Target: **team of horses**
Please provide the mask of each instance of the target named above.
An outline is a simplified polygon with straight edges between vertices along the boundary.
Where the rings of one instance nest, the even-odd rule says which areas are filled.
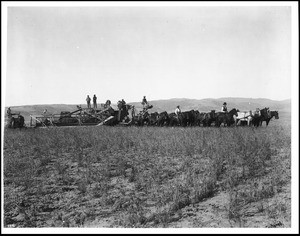
[[[182,112],[177,115],[173,112],[174,113],[167,113],[166,111],[159,113],[157,112],[149,113],[149,110],[143,111],[133,117],[131,122],[133,125],[142,126],[146,125],[149,126],[181,126],[185,127],[190,126],[200,126],[209,127],[213,125],[217,127],[224,126],[240,126],[244,125],[257,127],[262,125],[265,120],[267,126],[272,118],[279,119],[279,115],[278,111],[271,111],[268,107],[264,107],[266,108],[261,109],[259,115],[252,111],[242,112],[238,110],[239,109],[234,108],[228,112],[216,112],[214,109],[209,112],[199,112],[198,110],[194,110],[186,111]]]

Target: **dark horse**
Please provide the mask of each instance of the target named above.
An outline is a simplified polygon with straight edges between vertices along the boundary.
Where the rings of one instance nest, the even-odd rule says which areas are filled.
[[[253,116],[252,122],[255,127],[262,126],[262,122],[265,121],[266,121],[266,126],[267,126],[271,118],[271,112],[268,107],[266,107],[260,110],[260,115],[257,115],[257,114]]]
[[[180,125],[183,126],[194,126],[195,124],[196,118],[196,114],[195,110],[192,110],[188,111],[180,112],[178,117],[180,122]]]
[[[152,112],[154,113],[150,113],[149,116],[149,121],[148,125],[152,126],[157,125],[158,117],[159,117],[159,113],[157,112]]]
[[[277,111],[271,111],[271,117],[275,117],[275,119],[279,119],[279,112]]]
[[[216,117],[215,126],[220,127],[220,126],[223,122],[225,127],[225,125],[230,126],[232,124],[234,124],[234,115],[237,116],[238,114],[237,115],[237,110],[234,108],[228,112],[218,112],[216,113]]]
[[[144,111],[140,111],[136,117],[134,119],[135,122],[134,123],[139,126],[149,125],[150,123],[150,115],[147,110],[142,110]]]
[[[266,123],[266,125],[267,127],[269,123],[272,118],[275,117],[275,119],[279,119],[279,115],[278,111],[267,111],[267,115],[265,117],[267,118],[261,119],[260,124],[261,126],[263,121],[267,122]]]
[[[266,108],[260,110],[261,115],[260,118],[259,125],[262,126],[262,122],[265,121],[269,120],[271,117],[271,113],[268,107],[264,107]]]
[[[157,121],[157,126],[161,126],[168,125],[169,123],[169,116],[167,112],[165,111],[160,113],[159,113]]]
[[[18,117],[13,117],[13,115],[10,119],[8,128],[9,127],[10,128],[21,128],[25,127],[25,120],[23,116],[22,115],[18,115]]]
[[[211,124],[216,122],[217,114],[215,111],[216,110],[210,110],[212,111],[203,114],[202,122],[204,127],[208,126],[209,128],[211,125]]]
[[[173,113],[169,113],[168,116],[169,117],[167,125],[172,127],[175,126],[180,126],[180,120],[176,114],[174,113],[176,112],[171,112]]]

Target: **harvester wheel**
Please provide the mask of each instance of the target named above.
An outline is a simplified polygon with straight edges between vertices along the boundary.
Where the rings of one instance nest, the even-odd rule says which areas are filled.
[[[16,128],[14,127],[15,123],[15,120],[12,116],[10,123],[10,127],[12,128]]]

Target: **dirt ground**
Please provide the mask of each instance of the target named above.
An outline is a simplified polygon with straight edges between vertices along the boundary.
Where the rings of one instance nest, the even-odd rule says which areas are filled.
[[[291,183],[289,182],[280,189],[277,194],[269,198],[265,198],[258,201],[249,203],[244,205],[241,210],[241,215],[243,216],[240,221],[230,220],[228,216],[229,194],[225,191],[217,190],[212,197],[206,198],[198,203],[189,205],[181,209],[172,216],[170,223],[164,224],[156,224],[153,222],[146,223],[143,228],[215,228],[291,228]],[[93,228],[104,227],[112,228],[117,227],[116,222],[120,216],[117,214],[107,217],[99,218],[95,220],[86,222],[84,223],[83,227]],[[133,186],[125,182],[114,179],[111,183],[118,188],[126,188],[133,191]],[[282,149],[278,154],[279,157],[286,154],[287,150]],[[278,206],[281,206],[280,211],[278,215]],[[155,207],[152,208],[155,212]],[[137,227],[141,227],[138,224]]]
[[[290,184],[287,184],[278,195],[268,199],[264,199],[258,202],[249,204],[244,207],[243,212],[246,216],[241,222],[235,222],[228,219],[228,194],[225,192],[217,192],[213,197],[205,199],[199,203],[190,205],[182,209],[172,217],[172,222],[166,225],[161,224],[155,225],[153,222],[145,225],[144,228],[149,228],[153,227],[158,228],[222,228],[241,227],[254,228],[283,227],[287,228],[291,227],[290,214],[291,216],[291,203]],[[116,227],[115,222],[118,216],[105,217],[93,221],[87,222],[82,227],[94,228],[103,227],[110,227],[108,228]],[[266,209],[275,204],[279,204],[286,205],[286,210],[280,219],[272,218],[264,211],[260,209]]]

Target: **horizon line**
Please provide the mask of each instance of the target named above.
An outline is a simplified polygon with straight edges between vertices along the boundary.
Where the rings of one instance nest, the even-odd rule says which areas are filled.
[[[239,97],[229,97],[211,98],[204,98],[200,99],[192,98],[186,98],[182,97],[184,98],[176,98],[162,99],[148,100],[148,102],[166,101],[171,100],[200,100],[198,101],[205,100],[211,100],[230,99],[242,99],[261,100],[268,100],[276,102],[281,102],[289,100],[291,100],[291,98],[284,99],[280,100],[276,100],[268,98],[262,98],[264,97],[258,98]],[[54,105],[78,105],[85,104],[85,101],[84,103],[77,104],[79,103],[47,103],[35,104],[31,104],[13,105],[5,106],[5,108],[10,107],[14,107],[31,106]],[[132,102],[127,102],[128,104],[133,103],[137,103],[141,101],[130,101]],[[97,104],[103,104],[106,102],[102,102],[98,103],[97,101]],[[117,104],[117,102],[115,103],[111,103],[113,104]]]

